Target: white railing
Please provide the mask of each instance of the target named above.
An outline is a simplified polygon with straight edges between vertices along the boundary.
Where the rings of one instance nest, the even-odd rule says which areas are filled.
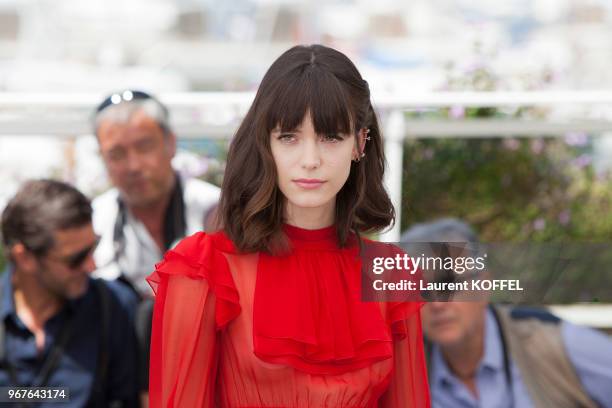
[[[601,134],[612,131],[612,91],[590,91],[586,92],[556,91],[552,92],[455,92],[421,93],[403,96],[373,95],[373,101],[380,114],[384,131],[388,168],[386,180],[387,187],[400,219],[403,151],[402,144],[406,137],[501,137],[561,136],[571,132],[584,132],[594,134]],[[72,137],[91,133],[90,117],[95,107],[105,95],[97,94],[25,93],[0,93],[0,135],[47,135]],[[159,98],[169,106],[174,131],[182,138],[231,138],[254,98],[253,92],[205,92],[201,93],[174,93],[160,94]],[[549,115],[549,119],[502,119],[410,119],[404,112],[453,107],[477,107],[482,106],[503,108],[527,106],[544,107],[561,111],[561,115]],[[400,236],[399,223],[381,236],[384,241],[398,241]],[[598,112],[595,117],[586,117],[586,110]]]

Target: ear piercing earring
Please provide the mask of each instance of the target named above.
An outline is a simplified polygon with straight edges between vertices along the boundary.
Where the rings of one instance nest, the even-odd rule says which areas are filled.
[[[370,130],[369,128],[365,128],[364,130],[364,134],[366,135],[364,139],[367,141],[371,140],[371,137],[369,136]],[[365,158],[365,152],[361,152],[357,157],[353,159],[355,162],[359,162],[364,156]]]
[[[357,157],[353,159],[355,162],[359,162],[361,159],[361,158],[365,157],[365,153],[363,152],[361,153]]]

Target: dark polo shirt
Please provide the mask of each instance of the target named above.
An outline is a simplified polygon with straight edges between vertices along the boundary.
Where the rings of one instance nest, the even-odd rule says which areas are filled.
[[[44,350],[39,353],[36,346],[34,336],[16,314],[11,281],[12,271],[9,269],[0,276],[0,322],[5,327],[4,349],[5,358],[15,369],[19,385],[11,383],[8,371],[4,364],[0,365],[0,386],[30,386],[36,378],[55,343],[66,319],[72,314],[71,333],[61,356],[46,385],[50,387],[66,387],[71,395],[68,403],[47,402],[28,406],[47,407],[82,407],[109,406],[113,400],[122,402],[112,406],[131,407],[138,407],[137,366],[137,348],[133,326],[133,316],[137,301],[136,297],[130,290],[115,282],[103,282],[108,287],[109,313],[109,329],[106,347],[108,353],[106,383],[100,397],[91,402],[94,380],[98,364],[102,334],[102,318],[100,297],[90,278],[88,289],[84,295],[77,299],[67,301],[62,309],[44,324],[45,340]]]

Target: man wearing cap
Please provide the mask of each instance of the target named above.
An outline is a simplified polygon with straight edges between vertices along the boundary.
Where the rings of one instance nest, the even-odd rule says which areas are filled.
[[[98,275],[107,279],[120,278],[128,283],[144,298],[152,293],[145,279],[153,271],[155,263],[160,261],[164,252],[185,236],[202,230],[205,216],[217,203],[221,191],[217,187],[199,180],[184,178],[178,175],[171,165],[176,149],[176,137],[169,125],[167,108],[154,97],[142,91],[124,91],[110,96],[102,102],[95,112],[94,127],[103,160],[114,188],[94,200],[94,228],[102,237],[94,258],[99,269]]]

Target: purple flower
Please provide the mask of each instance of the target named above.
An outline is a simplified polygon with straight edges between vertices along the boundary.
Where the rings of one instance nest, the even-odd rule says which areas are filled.
[[[580,169],[581,169],[591,164],[592,160],[592,159],[589,154],[584,153],[577,157],[571,161],[571,164],[574,165]]]
[[[450,110],[450,117],[454,119],[461,119],[465,117],[465,108],[462,106],[452,106]]]
[[[542,218],[537,218],[533,223],[533,228],[538,231],[540,231],[544,229],[546,225],[546,221]]]
[[[573,146],[583,146],[587,144],[588,140],[588,135],[582,132],[572,132],[565,135],[565,141],[568,145]]]
[[[511,150],[513,151],[517,150],[520,146],[520,142],[517,139],[513,138],[508,138],[503,140],[503,145],[507,150]]]
[[[559,223],[562,225],[568,225],[571,219],[571,215],[570,211],[566,209],[566,210],[561,211],[558,216]]]
[[[540,139],[536,139],[531,142],[531,150],[533,154],[538,155],[544,150],[544,142]]]

